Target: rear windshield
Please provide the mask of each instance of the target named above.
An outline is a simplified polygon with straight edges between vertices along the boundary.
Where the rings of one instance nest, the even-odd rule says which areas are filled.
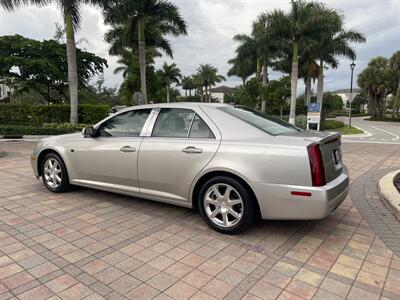
[[[280,135],[286,133],[291,132],[302,131],[298,128],[285,121],[272,117],[253,109],[243,106],[226,106],[218,108],[227,113],[236,117],[271,135]]]

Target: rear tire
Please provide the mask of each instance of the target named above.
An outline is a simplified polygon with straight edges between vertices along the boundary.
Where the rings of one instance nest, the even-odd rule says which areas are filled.
[[[66,192],[70,187],[69,179],[66,167],[62,159],[58,154],[54,153],[48,153],[44,158],[41,165],[41,169],[42,179],[45,186],[48,190],[54,193],[59,193]]]
[[[243,232],[251,226],[257,218],[255,201],[246,187],[242,183],[237,180],[227,176],[217,176],[204,183],[200,190],[198,204],[198,208],[203,219],[209,227],[221,233],[228,234],[237,234]]]

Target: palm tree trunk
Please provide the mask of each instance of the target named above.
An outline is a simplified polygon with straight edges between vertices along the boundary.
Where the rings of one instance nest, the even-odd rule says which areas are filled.
[[[319,103],[322,111],[323,93],[324,87],[324,83],[323,66],[323,61],[321,60],[320,62],[318,78],[317,89],[317,103]]]
[[[167,103],[171,102],[170,101],[170,90],[168,84],[166,88],[167,96]]]
[[[400,105],[400,78],[399,76],[399,81],[398,85],[397,90],[394,101],[393,102],[393,117],[398,116],[399,109]]]
[[[141,88],[141,90],[143,97],[144,102],[147,103],[147,97],[146,76],[146,68],[145,47],[145,25],[144,18],[145,17],[141,16],[138,21],[138,34],[139,40],[138,45],[140,74]]]
[[[294,125],[295,124],[296,112],[296,104],[297,90],[298,70],[298,43],[294,41],[293,46],[293,58],[292,62],[291,81],[291,99],[290,110],[289,123],[293,124]]]
[[[76,52],[76,48],[74,32],[72,17],[70,13],[66,9],[64,17],[66,31],[67,47],[67,54],[68,74],[68,78],[70,101],[70,124],[77,124],[79,120],[78,119],[78,76],[77,71]]]
[[[256,76],[257,82],[259,82],[260,74],[260,60],[261,59],[257,58],[256,63]]]
[[[268,73],[266,61],[266,57],[264,57],[262,69],[262,86],[265,88],[267,86],[268,82]],[[266,111],[266,101],[265,96],[263,91],[262,95],[263,99],[262,97],[261,111],[264,112]]]
[[[308,77],[306,80],[306,103],[307,107],[310,105],[311,101],[311,77]]]
[[[191,99],[192,94],[191,96],[192,89],[189,89],[189,96]]]

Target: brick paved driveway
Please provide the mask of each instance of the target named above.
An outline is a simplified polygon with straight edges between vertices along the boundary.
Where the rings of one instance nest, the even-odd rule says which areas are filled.
[[[89,189],[77,188],[66,194],[56,195],[50,193],[33,177],[28,157],[34,144],[24,142],[10,143],[0,142],[0,148],[9,152],[8,156],[0,159],[0,299],[16,298],[23,299],[102,299],[151,299],[240,299],[276,298],[283,299],[333,299],[348,298],[353,299],[400,298],[400,261],[380,240],[361,217],[349,197],[334,215],[322,221],[304,222],[280,222],[264,221],[241,236],[225,236],[214,232],[204,225],[200,217],[190,210]],[[400,165],[400,150],[397,145],[343,144],[344,159],[350,169],[353,179],[366,172]]]

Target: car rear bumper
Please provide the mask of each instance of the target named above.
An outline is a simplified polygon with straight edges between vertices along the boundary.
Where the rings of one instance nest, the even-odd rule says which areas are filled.
[[[311,187],[273,184],[259,183],[253,183],[252,186],[256,195],[261,211],[261,215],[263,219],[298,220],[305,219],[320,219],[324,218],[336,210],[346,197],[349,190],[349,176],[346,168],[340,176],[321,187]],[[294,191],[299,192],[311,193],[311,196],[297,196],[290,194]]]

